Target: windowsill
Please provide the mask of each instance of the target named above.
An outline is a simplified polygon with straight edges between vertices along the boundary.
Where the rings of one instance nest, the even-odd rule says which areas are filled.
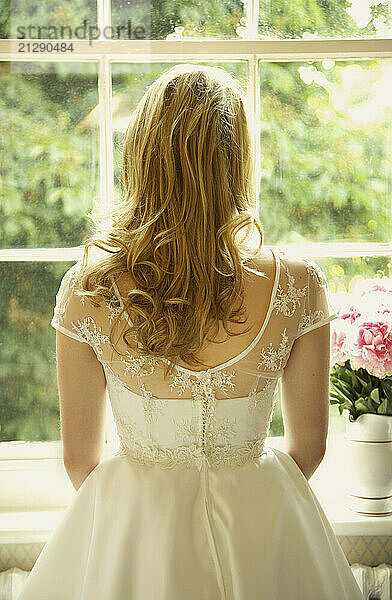
[[[34,444],[35,449],[29,460],[25,459],[26,445],[22,443],[0,443],[0,540],[0,544],[46,542],[51,532],[61,520],[65,510],[72,498],[76,493],[68,478],[61,459],[61,442],[48,442],[42,444],[41,449],[39,443]],[[367,516],[361,515],[348,508],[348,495],[345,488],[344,447],[344,434],[328,435],[327,450],[323,460],[309,482],[337,536],[383,536],[392,535],[392,516]],[[284,451],[285,442],[283,437],[269,437],[266,444]],[[19,487],[19,499],[12,482],[18,482]],[[111,455],[112,450],[106,449],[103,460]],[[35,494],[31,486],[36,484]],[[14,498],[11,497],[14,490]]]

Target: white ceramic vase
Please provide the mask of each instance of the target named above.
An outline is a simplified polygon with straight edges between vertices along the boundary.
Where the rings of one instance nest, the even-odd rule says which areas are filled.
[[[347,505],[352,511],[371,516],[383,516],[392,514],[392,415],[382,415],[370,413],[362,414],[355,421],[350,421],[348,411],[344,411],[346,418],[346,430],[345,441],[346,445]]]

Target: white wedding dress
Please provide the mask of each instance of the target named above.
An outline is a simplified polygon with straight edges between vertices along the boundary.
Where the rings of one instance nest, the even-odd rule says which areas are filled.
[[[38,558],[18,600],[363,600],[362,594],[326,515],[297,463],[285,452],[264,446],[272,416],[276,387],[296,338],[334,319],[324,272],[312,261],[275,252],[275,277],[268,312],[259,333],[244,352],[216,367],[197,372],[179,366],[167,380],[163,375],[164,360],[130,353],[118,334],[115,341],[124,354],[118,354],[109,340],[110,327],[123,304],[119,290],[113,280],[113,298],[97,307],[76,293],[78,262],[63,276],[51,325],[63,333],[92,346],[104,370],[119,438],[119,452],[102,461],[85,479]]]

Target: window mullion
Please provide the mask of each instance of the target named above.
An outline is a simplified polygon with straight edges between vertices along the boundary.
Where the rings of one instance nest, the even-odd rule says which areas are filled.
[[[114,180],[113,157],[112,120],[112,91],[111,64],[109,59],[104,54],[99,61],[98,79],[99,93],[99,101],[100,105],[99,109],[100,147],[100,197],[99,206],[106,210],[110,208],[114,203]],[[97,0],[98,17],[99,39],[103,40],[107,39],[109,30],[111,26],[111,4],[110,0]],[[113,428],[113,418],[109,400],[107,395],[106,400],[106,414],[104,432],[105,449],[115,438]]]
[[[106,210],[110,208],[114,201],[113,160],[112,137],[112,113],[111,98],[112,94],[111,67],[110,61],[106,55],[102,54],[99,61],[98,76],[99,100],[99,120],[100,140],[99,144],[100,150],[100,197],[99,206]],[[99,39],[104,40],[110,38],[108,29],[111,25],[111,0],[97,0],[97,11],[99,35]]]
[[[260,94],[258,82],[258,61],[256,53],[253,52],[248,59],[248,113],[255,157],[255,192],[256,196],[255,201],[256,203],[259,196],[259,190],[260,182],[258,177],[260,161],[260,106]],[[259,0],[246,0],[245,5],[247,39],[250,40],[252,39],[257,40],[258,36],[258,26]]]
[[[259,0],[246,0],[246,19],[247,39],[258,39],[258,26],[259,4]]]
[[[106,213],[114,204],[114,180],[113,157],[112,122],[112,94],[111,63],[107,57],[103,56],[99,62],[98,80],[99,92],[99,117],[100,139],[99,143],[100,149],[100,199],[98,209],[102,207],[105,212],[106,226],[109,226],[110,214]],[[113,432],[110,417],[109,402],[107,402],[105,425],[104,436],[106,445],[113,437]]]
[[[107,32],[105,37],[105,27],[111,27],[111,0],[97,0],[97,21],[99,32],[99,40],[106,40],[110,37]]]
[[[111,208],[114,203],[114,180],[113,157],[112,124],[112,94],[111,65],[110,61],[106,56],[102,56],[99,62],[98,77],[99,99],[99,123],[100,137],[99,141],[100,155],[100,197],[99,206],[106,210]]]
[[[256,202],[259,197],[260,187],[260,178],[257,173],[260,173],[261,158],[260,139],[260,98],[258,60],[256,55],[252,55],[249,60],[248,67],[249,71],[248,84],[249,114],[250,120],[250,126],[255,154],[255,182]]]

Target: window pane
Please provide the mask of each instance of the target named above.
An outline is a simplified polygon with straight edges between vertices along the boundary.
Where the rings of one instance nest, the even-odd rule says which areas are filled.
[[[154,39],[158,40],[184,37],[191,38],[207,38],[234,39],[240,37],[245,23],[244,1],[238,0],[191,0],[174,2],[170,0],[112,0],[112,14],[113,38],[122,39]]]
[[[264,61],[260,65],[261,109],[261,133],[260,216],[265,232],[265,243],[270,244],[339,241],[387,242],[391,240],[392,223],[391,214],[391,176],[392,106],[390,100],[392,85],[392,60],[344,61],[323,60],[323,61],[273,63]]]
[[[331,295],[331,299],[333,304],[333,293],[340,291],[349,291],[351,283],[356,277],[371,278],[377,275],[391,277],[392,271],[391,256],[363,256],[361,257],[347,257],[331,258],[309,257],[321,267],[326,274]],[[279,380],[277,392],[277,398],[269,435],[274,436],[284,435],[284,430],[281,409],[281,381]],[[340,415],[336,405],[330,405],[329,410],[329,433],[344,433],[345,429],[345,414]]]
[[[0,297],[2,321],[1,338],[5,343],[0,344],[0,441],[24,440],[29,441],[60,440],[56,362],[55,331],[50,324],[55,303],[55,298],[62,276],[74,263],[14,262],[1,262],[0,267]]]
[[[156,63],[140,64],[114,63],[112,67],[113,93],[113,132],[114,154],[115,192],[115,199],[116,203],[121,197],[122,185],[121,181],[122,159],[122,146],[124,134],[132,112],[150,84],[164,72],[174,65],[170,63]],[[247,72],[247,64],[241,61],[233,63],[214,63],[214,65],[225,69],[243,84],[244,91],[246,90]],[[212,63],[200,62],[200,66]]]
[[[302,0],[294,2],[290,0],[260,0],[259,7],[259,39],[288,39],[329,38],[338,39],[349,38],[390,37],[392,30],[392,0],[375,1],[371,0],[340,0],[333,2],[326,2],[322,0]]]
[[[4,248],[73,246],[81,244],[87,233],[89,225],[86,215],[98,194],[98,113],[97,68],[95,63],[39,63],[15,62],[0,64],[0,152],[2,156],[0,186],[0,247]]]
[[[0,28],[0,38],[28,39],[87,39],[89,28],[97,26],[97,0],[80,0],[76,2],[69,2],[69,0],[28,0],[5,0]],[[87,36],[84,31],[84,21],[86,20]]]

